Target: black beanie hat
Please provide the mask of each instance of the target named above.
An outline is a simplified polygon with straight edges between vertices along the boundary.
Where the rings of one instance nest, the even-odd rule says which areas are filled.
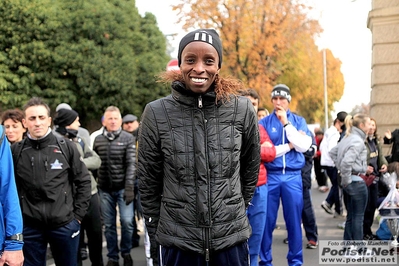
[[[72,110],[64,109],[60,109],[57,113],[56,117],[54,120],[54,124],[60,127],[65,127],[70,125],[75,121],[78,116],[78,114],[76,111]]]
[[[336,120],[337,119],[341,122],[345,122],[345,119],[348,114],[346,113],[348,112],[342,111],[338,113],[337,112],[337,116]]]
[[[181,57],[183,49],[190,43],[196,41],[200,41],[205,42],[213,46],[216,50],[219,56],[219,62],[218,67],[221,68],[222,60],[222,44],[218,34],[214,29],[199,29],[191,32],[184,36],[181,40],[179,45],[178,54],[178,65],[180,68],[181,62]]]
[[[290,88],[287,85],[283,84],[279,84],[275,86],[274,87],[272,91],[271,96],[272,99],[277,96],[280,96],[285,98],[289,101],[287,102],[291,102]]]

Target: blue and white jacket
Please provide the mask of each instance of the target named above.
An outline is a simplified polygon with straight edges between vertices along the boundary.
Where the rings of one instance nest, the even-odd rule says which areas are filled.
[[[16,186],[14,174],[13,160],[11,154],[10,145],[5,137],[0,143],[0,216],[0,252],[6,250],[10,251],[21,250],[23,246],[23,241],[7,240],[7,237],[18,234],[21,234],[23,230],[22,216]],[[0,125],[0,137],[3,133],[4,127]]]
[[[287,119],[291,123],[284,127],[276,115],[275,112],[259,121],[260,126],[264,127],[276,148],[276,157],[274,161],[265,164],[268,173],[281,173],[297,171],[301,170],[305,163],[305,159],[303,153],[307,151],[312,145],[312,140],[304,118],[287,110]],[[290,149],[289,143],[293,143],[294,149]],[[305,135],[299,131],[306,132]]]

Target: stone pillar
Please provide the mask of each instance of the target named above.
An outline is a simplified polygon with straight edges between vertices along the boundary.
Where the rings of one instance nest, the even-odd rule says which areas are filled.
[[[372,68],[371,81],[370,115],[377,120],[378,132],[382,137],[387,129],[392,131],[399,127],[399,0],[372,0],[372,10],[369,12],[367,24],[372,33],[372,61],[371,68]],[[389,145],[384,145],[384,153],[386,154]]]

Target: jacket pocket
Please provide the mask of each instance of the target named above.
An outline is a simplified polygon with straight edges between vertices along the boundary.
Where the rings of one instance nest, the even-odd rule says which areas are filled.
[[[190,222],[195,221],[193,214],[190,215],[187,209],[186,203],[170,199],[164,199],[162,200],[162,204],[161,213],[162,219],[172,221],[178,222],[181,224],[187,224],[190,220]]]

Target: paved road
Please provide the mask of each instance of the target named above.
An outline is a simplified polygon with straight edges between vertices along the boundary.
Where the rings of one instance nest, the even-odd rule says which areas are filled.
[[[345,220],[333,218],[333,216],[328,214],[322,209],[320,205],[327,195],[327,193],[318,192],[316,183],[313,181],[312,195],[314,208],[316,215],[317,225],[318,223],[319,240],[342,240],[343,236],[343,231],[336,226],[343,221]],[[288,249],[287,245],[283,243],[283,240],[286,236],[285,224],[283,218],[282,212],[280,208],[277,224],[281,228],[274,231],[273,250],[273,264],[276,266],[280,266],[287,265],[286,257]],[[311,265],[309,266],[319,265],[319,249],[306,249],[307,240],[303,236],[303,241],[304,265]],[[143,242],[141,241],[141,244],[138,248],[134,248],[131,253],[135,266],[146,266],[146,263],[144,251]],[[106,251],[105,247],[103,255],[105,264],[107,262]],[[91,266],[89,260],[85,260],[83,266]],[[377,229],[378,225],[376,222],[373,226],[373,233]],[[54,265],[50,259],[46,265]],[[123,265],[123,261],[120,259],[120,265]],[[342,265],[348,265],[347,263]]]

